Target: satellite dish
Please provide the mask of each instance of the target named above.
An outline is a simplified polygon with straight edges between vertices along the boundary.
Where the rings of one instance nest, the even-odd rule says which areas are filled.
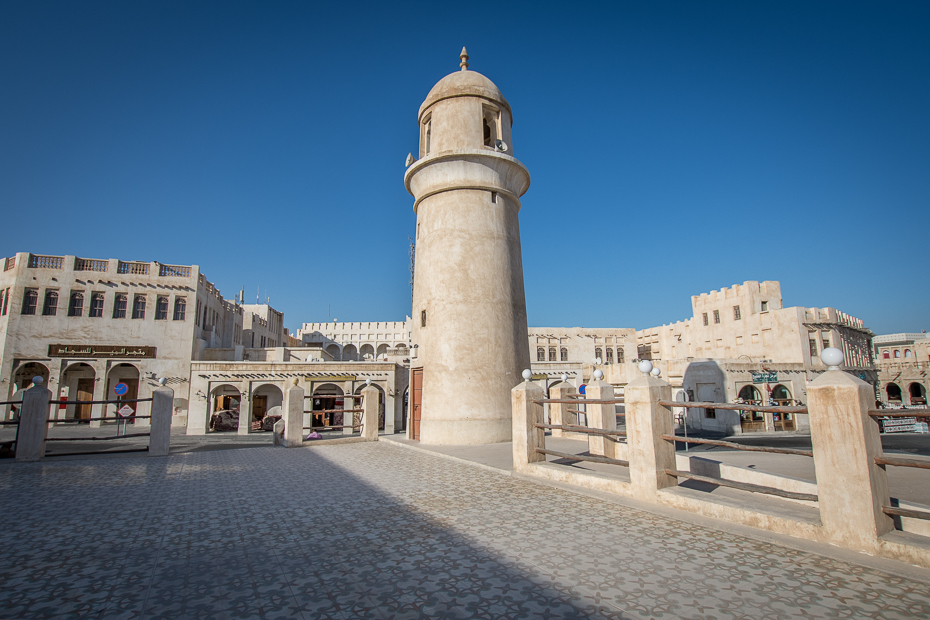
[[[495,140],[495,149],[501,152],[507,152],[508,148],[508,146],[504,141],[497,139],[499,140]]]

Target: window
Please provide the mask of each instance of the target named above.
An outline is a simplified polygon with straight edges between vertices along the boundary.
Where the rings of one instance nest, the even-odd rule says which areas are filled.
[[[186,320],[186,299],[183,297],[176,297],[175,299],[173,320],[178,321],[182,321]]]
[[[705,409],[705,417],[708,418],[715,419],[716,417],[715,413],[715,409]]]
[[[606,363],[611,364],[613,363],[613,349],[609,348],[607,348],[606,353]]]
[[[146,297],[143,295],[135,295],[134,300],[132,314],[132,319],[145,319]]]
[[[68,314],[69,317],[81,317],[83,314],[83,308],[84,296],[82,291],[72,291],[70,295]]]
[[[421,313],[421,327],[425,327],[426,325],[427,319],[427,315],[426,310],[422,310]]]
[[[741,320],[741,313],[740,306],[735,306],[733,307],[734,315],[734,320]]]
[[[567,348],[561,348],[560,351],[560,355],[561,361],[568,361],[568,353]]]
[[[818,355],[818,351],[817,342],[815,338],[809,338],[810,354],[812,359]]]
[[[603,359],[603,353],[601,348],[597,347],[595,350],[595,357]]]
[[[890,355],[888,351],[884,351],[883,354],[883,359],[890,359]]]
[[[198,325],[200,322],[202,304],[199,300],[197,303],[196,309],[195,320],[195,325]]]
[[[91,317],[102,317],[104,308],[104,293],[100,292],[93,292],[91,299],[91,305],[89,315]]]
[[[431,121],[428,121],[426,125],[425,140],[425,153],[428,154],[430,153],[431,145]]]
[[[168,316],[168,310],[169,304],[167,296],[158,296],[156,302],[156,309],[155,320],[167,320]]]
[[[894,350],[893,355],[894,359],[895,357],[896,359],[901,357],[900,352],[899,350]]]
[[[909,358],[913,357],[912,351],[908,349],[906,349],[904,355],[905,358]]]
[[[115,319],[126,318],[128,299],[127,294],[117,293],[114,299],[114,304],[112,317]]]
[[[716,324],[720,324],[720,315],[719,310],[715,310],[713,311],[714,319],[714,323]]]
[[[557,361],[556,354],[556,348],[554,347],[550,347],[548,351],[549,355],[549,361]]]
[[[483,111],[484,115],[483,120],[483,142],[484,146],[495,148],[497,139],[500,139],[499,130],[499,125],[500,111],[489,107],[484,107]]]
[[[823,349],[829,348],[830,346],[830,341],[829,337],[823,337],[822,339]]]
[[[57,316],[58,294],[58,290],[46,290],[43,308],[43,316]]]
[[[545,361],[545,348],[543,347],[537,347],[537,361]]]
[[[709,324],[708,315],[707,313],[703,313],[703,324],[704,326],[708,326]]]
[[[4,316],[7,314],[9,302],[10,294],[10,289],[8,286],[2,296],[2,302],[0,310],[0,315]]]
[[[622,348],[618,347],[617,350],[617,362],[621,364],[624,363],[624,352]]]
[[[35,315],[36,313],[38,296],[38,290],[36,289],[27,288],[24,292],[23,304],[21,311],[21,315]]]
[[[767,312],[768,310],[768,301],[762,301],[761,304],[761,312]]]

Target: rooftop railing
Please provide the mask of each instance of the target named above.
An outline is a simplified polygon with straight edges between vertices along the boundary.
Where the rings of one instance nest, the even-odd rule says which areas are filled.
[[[149,275],[150,269],[150,264],[145,262],[131,262],[119,261],[118,264],[117,273],[121,274],[142,275]]]
[[[64,257],[58,256],[49,256],[29,254],[28,268],[62,269],[64,264]]]
[[[82,271],[105,272],[108,270],[109,260],[79,258],[75,257],[74,271]]]

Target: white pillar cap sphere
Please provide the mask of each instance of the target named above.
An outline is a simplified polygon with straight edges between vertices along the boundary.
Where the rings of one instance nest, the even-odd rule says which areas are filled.
[[[372,382],[371,378],[366,378],[366,385],[368,385],[370,386]]]
[[[593,374],[595,378],[595,379],[599,380],[603,378],[603,373],[600,369],[596,369]]]
[[[651,374],[656,377],[659,377],[661,373],[661,370],[658,368],[656,367],[652,369]]]
[[[158,384],[162,386],[166,385],[167,379],[163,377],[158,380]]]
[[[844,355],[840,349],[833,347],[825,348],[821,355],[821,359],[827,366],[829,370],[839,370],[839,366],[843,363]]]
[[[526,369],[522,371],[522,376],[524,380],[528,381],[532,379],[532,372],[530,369]]]
[[[565,374],[563,373],[560,378],[562,382],[566,382],[568,377],[567,374]]]
[[[32,383],[35,385],[41,385],[44,381],[44,379],[40,376],[36,376],[32,379]]]
[[[644,374],[649,374],[653,368],[653,364],[648,360],[641,360],[638,365],[638,369]]]

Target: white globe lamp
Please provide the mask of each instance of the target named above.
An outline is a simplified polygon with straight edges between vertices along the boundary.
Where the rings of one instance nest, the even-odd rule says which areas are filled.
[[[638,363],[638,368],[644,375],[648,375],[653,369],[653,364],[648,360],[643,360]]]
[[[840,349],[833,347],[825,348],[821,355],[821,359],[826,366],[828,370],[840,370],[840,366],[843,362],[844,358],[844,354]]]
[[[528,381],[532,379],[532,372],[530,369],[526,369],[522,371],[522,376],[525,381]]]

